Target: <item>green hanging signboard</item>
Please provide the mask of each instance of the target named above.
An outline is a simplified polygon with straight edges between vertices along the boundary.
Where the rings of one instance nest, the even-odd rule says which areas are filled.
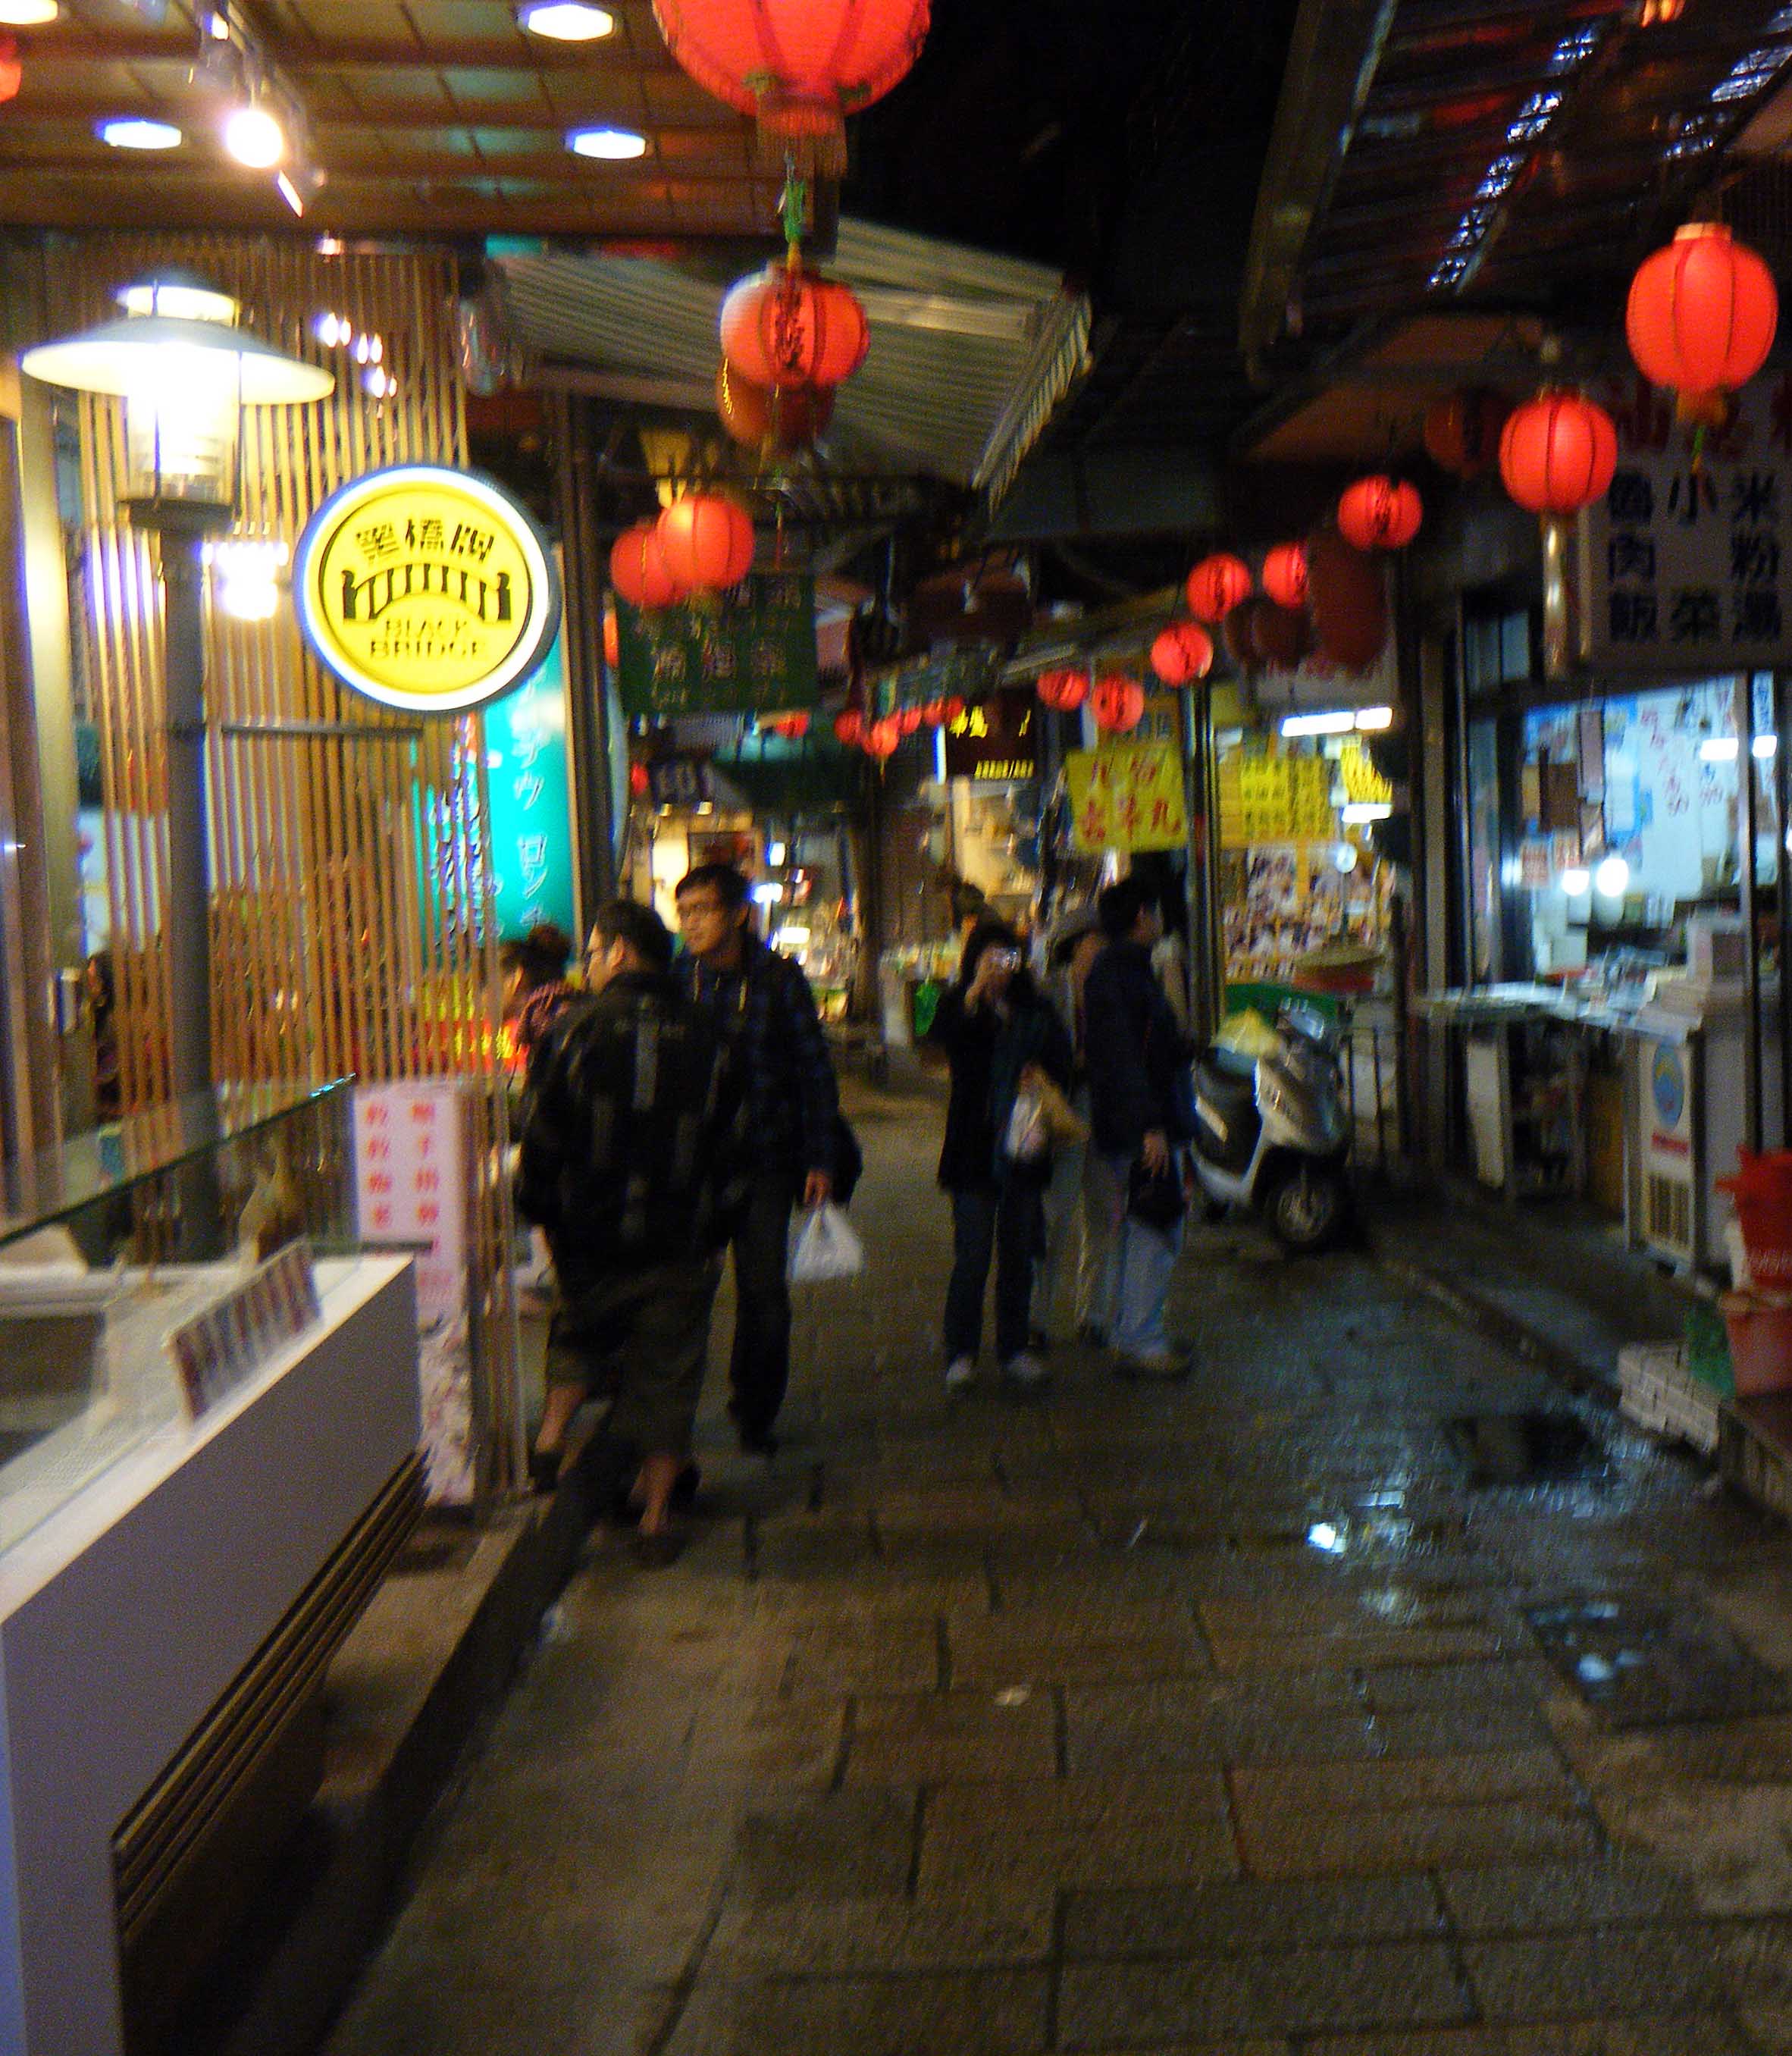
[[[817,691],[813,577],[807,574],[777,571],[751,574],[737,591],[714,599],[646,612],[617,598],[619,698],[625,715],[663,719],[708,713],[765,714],[813,707]]]
[[[520,936],[536,923],[548,920],[572,933],[576,920],[566,710],[560,640],[556,637],[544,662],[522,684],[487,706],[485,716],[490,813],[488,852],[495,912],[500,937]]]

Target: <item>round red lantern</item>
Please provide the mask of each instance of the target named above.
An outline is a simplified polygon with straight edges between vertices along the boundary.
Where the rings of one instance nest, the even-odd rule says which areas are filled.
[[[864,746],[868,753],[880,760],[886,759],[895,753],[901,739],[901,730],[898,720],[893,717],[885,717],[872,723],[864,733]]]
[[[905,736],[916,733],[923,724],[922,710],[916,706],[901,709],[896,717],[900,733]]]
[[[792,148],[825,176],[837,176],[845,171],[844,117],[883,96],[908,72],[924,42],[929,22],[929,0],[654,0],[654,14],[672,57],[706,91],[758,121],[766,155],[777,162]]]
[[[1264,556],[1261,580],[1264,592],[1280,607],[1296,611],[1306,605],[1307,583],[1307,570],[1305,551],[1299,543],[1290,543],[1272,548]]]
[[[1207,675],[1214,658],[1213,641],[1205,628],[1193,621],[1173,623],[1158,634],[1152,646],[1149,661],[1157,678],[1171,686],[1180,686]]]
[[[1185,596],[1191,612],[1202,623],[1218,623],[1252,591],[1253,581],[1248,567],[1240,558],[1228,553],[1215,553],[1199,562],[1188,576]]]
[[[1616,467],[1617,449],[1616,424],[1604,409],[1570,389],[1549,389],[1516,408],[1508,420],[1500,441],[1500,469],[1508,492],[1517,504],[1539,514],[1568,516],[1601,498],[1609,485]]]
[[[657,520],[639,522],[618,538],[611,550],[610,565],[612,587],[623,599],[639,609],[656,610],[682,598],[685,590],[666,563]]]
[[[813,443],[825,429],[833,411],[834,393],[831,387],[768,387],[753,383],[725,358],[718,367],[716,384],[717,413],[724,428],[734,440],[746,445],[781,452],[796,449]]]
[[[638,797],[644,796],[649,792],[651,782],[649,770],[645,764],[637,762],[630,764],[628,777],[631,793]]]
[[[607,668],[615,670],[619,664],[619,628],[616,613],[613,605],[605,604],[603,614],[602,642],[603,662]]]
[[[720,331],[723,355],[750,381],[766,387],[811,389],[837,386],[860,367],[869,347],[869,329],[860,302],[848,287],[808,270],[793,255],[790,261],[737,282],[722,303]]]
[[[836,716],[833,724],[833,732],[837,740],[844,745],[849,747],[858,745],[864,737],[865,725],[862,712],[856,708],[848,708]]]
[[[1058,712],[1073,712],[1080,708],[1088,693],[1089,680],[1086,673],[1072,669],[1058,669],[1042,673],[1037,682],[1037,692],[1043,705]]]
[[[1427,452],[1440,469],[1466,482],[1485,472],[1497,460],[1501,432],[1509,412],[1508,404],[1499,393],[1482,386],[1458,389],[1432,404],[1423,417],[1422,437]]]
[[[946,703],[942,698],[928,702],[922,709],[922,716],[924,722],[930,727],[937,728],[943,725],[947,718]]]
[[[1145,689],[1138,681],[1125,674],[1114,673],[1096,681],[1090,694],[1090,702],[1098,726],[1110,733],[1125,733],[1135,728],[1142,717],[1145,702]]]
[[[954,695],[947,698],[943,704],[943,718],[947,723],[957,721],[966,712],[966,702],[961,696]]]
[[[1322,654],[1345,670],[1359,671],[1375,661],[1384,646],[1388,627],[1383,571],[1375,559],[1353,548],[1334,529],[1319,530],[1308,538],[1309,599],[1315,639]]]
[[[1771,348],[1777,326],[1777,291],[1769,267],[1754,251],[1735,241],[1727,228],[1713,222],[1681,227],[1669,245],[1646,258],[1632,279],[1626,307],[1626,334],[1635,362],[1652,382],[1693,396],[1739,387],[1759,370]]]
[[[1338,504],[1337,519],[1339,531],[1351,546],[1361,551],[1403,548],[1413,540],[1422,523],[1422,504],[1418,492],[1411,484],[1378,474],[1360,479],[1347,489]]]
[[[738,584],[751,567],[754,544],[753,523],[746,509],[733,499],[717,492],[690,493],[674,502],[661,516],[658,524],[661,552],[667,571],[677,582],[689,590],[719,591]]]

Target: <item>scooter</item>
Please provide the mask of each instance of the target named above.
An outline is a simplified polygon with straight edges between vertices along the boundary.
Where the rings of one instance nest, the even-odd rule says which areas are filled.
[[[1195,1132],[1191,1145],[1196,1176],[1215,1218],[1232,1206],[1260,1210],[1276,1236],[1292,1251],[1317,1251],[1334,1240],[1346,1217],[1349,1194],[1345,1168],[1350,1136],[1334,1028],[1316,1009],[1288,1002],[1278,1012],[1276,1049],[1253,1058],[1214,1044],[1193,1066]]]

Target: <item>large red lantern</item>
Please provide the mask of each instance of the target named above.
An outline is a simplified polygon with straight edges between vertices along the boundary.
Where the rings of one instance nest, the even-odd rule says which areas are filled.
[[[1205,628],[1195,622],[1181,622],[1167,626],[1154,639],[1150,653],[1150,666],[1159,679],[1173,686],[1181,686],[1208,674],[1214,658],[1213,641]]]
[[[930,727],[938,728],[944,725],[947,718],[947,705],[943,699],[935,699],[926,703],[922,709],[923,721]]]
[[[1646,258],[1632,279],[1626,307],[1626,333],[1632,354],[1646,378],[1691,397],[1735,389],[1759,370],[1772,346],[1777,324],[1777,291],[1769,267],[1754,251],[1734,241],[1729,229],[1716,223],[1699,223],[1683,226],[1670,244]]]
[[[769,388],[825,388],[836,386],[856,370],[868,351],[869,330],[862,307],[849,287],[809,271],[793,255],[790,260],[737,282],[722,302],[719,326],[723,355],[750,381]]]
[[[666,563],[657,520],[643,520],[624,532],[612,547],[610,563],[611,584],[623,599],[638,608],[656,611],[683,597],[684,590]]]
[[[1315,639],[1320,651],[1343,670],[1359,672],[1375,661],[1384,646],[1388,626],[1383,571],[1375,559],[1355,550],[1332,529],[1317,530],[1308,538],[1309,599]]]
[[[1059,712],[1074,712],[1081,707],[1088,693],[1089,680],[1085,672],[1067,668],[1046,671],[1038,677],[1036,690],[1040,700],[1046,707]]]
[[[1337,527],[1347,542],[1360,551],[1404,548],[1418,533],[1422,518],[1422,504],[1417,490],[1409,484],[1377,473],[1357,480],[1343,494],[1337,508]]]
[[[1252,579],[1248,567],[1237,556],[1218,552],[1200,561],[1189,574],[1185,595],[1190,611],[1200,621],[1211,624],[1220,623],[1252,590]]]
[[[1572,515],[1603,496],[1612,480],[1617,455],[1616,428],[1610,415],[1602,408],[1570,389],[1549,389],[1516,408],[1508,420],[1501,439],[1500,469],[1508,493],[1520,506],[1544,515]]]
[[[847,708],[834,718],[833,726],[835,736],[842,745],[849,747],[856,746],[862,742],[866,730],[863,712],[855,708]]]
[[[923,724],[924,718],[923,710],[918,704],[901,709],[896,717],[900,733],[905,737],[916,732]]]
[[[813,442],[825,430],[833,410],[834,393],[831,387],[768,387],[753,383],[725,358],[718,369],[716,387],[717,413],[723,427],[734,441],[746,445],[779,451],[797,449]]]
[[[1448,394],[1430,406],[1423,419],[1422,437],[1427,453],[1442,469],[1466,482],[1489,470],[1497,460],[1501,432],[1509,413],[1508,403],[1500,393],[1485,387],[1464,387]]]
[[[752,518],[738,502],[723,494],[697,492],[674,501],[660,516],[658,526],[662,556],[669,574],[689,590],[721,591],[738,584],[752,567],[754,544]]]
[[[793,148],[826,176],[839,176],[845,169],[844,119],[884,95],[908,73],[924,44],[929,24],[929,0],[653,0],[655,18],[674,59],[706,91],[758,121],[768,156],[777,162]]]
[[[902,739],[899,721],[894,717],[885,717],[874,722],[865,730],[863,744],[868,753],[880,760],[886,759],[894,753]]]
[[[1125,733],[1136,728],[1143,714],[1146,699],[1144,688],[1137,680],[1122,674],[1109,674],[1096,682],[1090,698],[1097,726],[1107,733]]]
[[[1265,556],[1262,572],[1262,583],[1264,591],[1279,607],[1297,611],[1307,603],[1307,570],[1305,550],[1299,543],[1290,543],[1272,548]]]

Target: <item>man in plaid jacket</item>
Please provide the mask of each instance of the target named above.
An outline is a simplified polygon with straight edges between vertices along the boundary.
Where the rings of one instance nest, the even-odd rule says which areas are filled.
[[[800,967],[770,949],[750,931],[748,881],[734,866],[719,863],[699,865],[676,888],[678,920],[686,947],[678,965],[684,990],[714,1015],[743,1078],[753,1153],[745,1209],[733,1240],[738,1315],[731,1358],[731,1407],[742,1449],[770,1455],[777,1447],[772,1429],[788,1384],[791,1311],[787,1275],[789,1232],[793,1208],[821,1206],[833,1192],[838,1096],[833,1064],[808,983]]]

